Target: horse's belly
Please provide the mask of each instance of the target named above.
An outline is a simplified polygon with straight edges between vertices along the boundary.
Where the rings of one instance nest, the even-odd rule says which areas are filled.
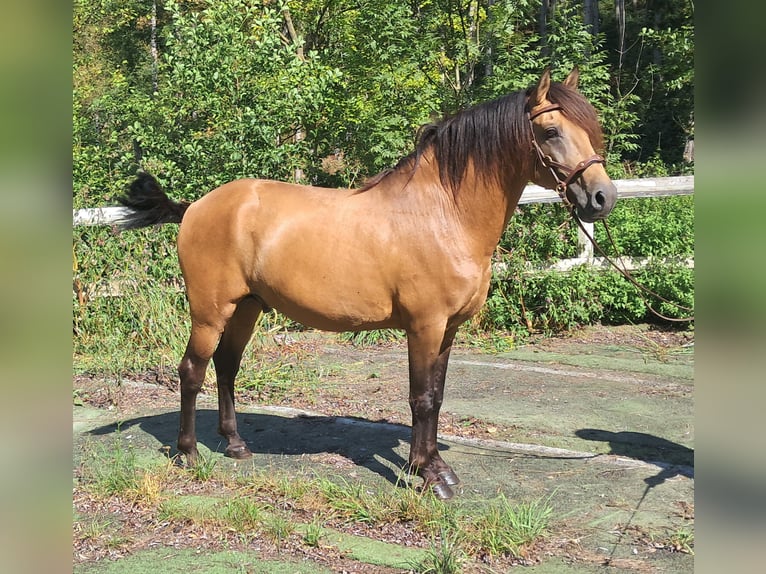
[[[353,290],[339,290],[323,287],[320,280],[310,283],[296,284],[276,290],[264,287],[258,290],[258,295],[268,305],[294,320],[306,326],[329,331],[363,330],[398,326],[391,299],[367,297]]]
[[[257,272],[253,292],[268,305],[301,324],[323,330],[338,331],[372,329],[393,326],[396,322],[392,295],[379,271],[375,266],[361,262],[354,264],[338,261],[328,261],[317,255],[313,258],[302,259],[294,254],[290,257],[261,264]]]

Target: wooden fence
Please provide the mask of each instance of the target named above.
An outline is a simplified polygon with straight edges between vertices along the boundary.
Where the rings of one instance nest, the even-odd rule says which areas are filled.
[[[622,180],[612,180],[618,189],[618,198],[631,198],[656,197],[693,194],[694,188],[694,176],[689,176],[653,178]],[[117,221],[119,217],[127,213],[127,209],[123,207],[102,207],[73,210],[73,226],[109,225]],[[550,203],[561,202],[560,198],[556,192],[534,185],[530,185],[525,188],[519,201],[519,205],[533,203]]]
[[[618,199],[677,196],[694,194],[694,176],[681,176],[679,177],[649,178],[622,180],[613,180],[618,192]],[[609,263],[601,257],[595,257],[592,244],[580,230],[578,236],[579,254],[576,258],[560,260],[546,267],[529,270],[535,272],[547,270],[566,271],[576,266],[584,264],[600,268],[609,268]],[[96,208],[73,210],[73,226],[111,225],[127,212],[125,207],[102,207]],[[553,203],[562,201],[556,192],[534,185],[530,185],[525,188],[519,201],[519,205],[534,203]],[[640,268],[648,264],[649,258],[618,258],[617,263],[629,270]],[[673,261],[690,268],[694,267],[693,257]],[[497,263],[494,269],[497,274],[502,275],[505,267],[502,263]],[[593,234],[593,224],[584,224],[588,233]],[[113,293],[115,289],[106,289],[107,292]]]
[[[679,195],[692,195],[694,191],[694,176],[677,176],[679,177],[648,178],[621,180],[612,180],[617,187],[619,199],[634,198],[663,197]],[[546,270],[567,271],[576,266],[586,264],[591,266],[605,269],[611,266],[603,257],[594,257],[594,247],[583,231],[578,229],[578,239],[579,255],[575,258],[561,260],[546,267],[535,271]],[[518,205],[530,203],[547,203],[560,202],[561,200],[555,191],[545,189],[535,185],[526,186]],[[623,269],[632,270],[643,267],[650,261],[647,257],[631,258],[626,257],[615,260]],[[684,258],[675,262],[690,268],[694,267],[693,258]],[[594,223],[582,223],[585,230],[593,237]],[[501,272],[502,264],[495,270]]]

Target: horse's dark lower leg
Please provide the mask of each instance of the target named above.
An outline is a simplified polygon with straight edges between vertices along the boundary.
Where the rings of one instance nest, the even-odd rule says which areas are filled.
[[[196,442],[196,398],[203,385],[206,370],[209,360],[198,357],[188,349],[179,365],[178,369],[180,380],[181,403],[180,426],[177,444],[179,452],[185,455],[187,465],[192,466],[196,463],[198,452]]]
[[[412,471],[416,472],[424,481],[424,488],[430,488],[438,498],[449,499],[454,494],[450,486],[460,483],[458,477],[441,457],[438,451],[437,437],[439,412],[442,405],[446,373],[454,331],[429,341],[427,337],[408,336],[408,342],[410,369],[410,405],[412,413],[412,435],[409,465]]]
[[[237,431],[234,395],[234,381],[239,369],[243,351],[250,339],[255,322],[261,310],[260,305],[253,299],[244,299],[238,306],[222,335],[221,339],[213,357],[217,379],[219,414],[219,424],[218,431],[227,441],[225,455],[237,459],[244,459],[253,455]]]

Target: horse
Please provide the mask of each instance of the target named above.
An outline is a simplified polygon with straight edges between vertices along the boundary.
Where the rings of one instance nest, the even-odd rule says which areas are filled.
[[[405,331],[409,366],[409,402],[412,418],[408,473],[422,478],[422,488],[445,500],[451,498],[460,479],[438,453],[437,428],[450,352],[458,327],[478,312],[488,295],[492,255],[528,181],[557,191],[565,203],[583,221],[590,222],[607,217],[618,195],[605,170],[602,133],[595,109],[577,89],[579,71],[574,67],[563,82],[554,82],[546,69],[535,86],[474,106],[419,128],[412,153],[355,189],[334,189],[262,179],[238,179],[224,184],[193,202],[178,202],[169,198],[152,175],[140,171],[126,194],[117,199],[130,213],[117,224],[120,230],[178,222],[177,250],[190,310],[191,328],[188,344],[178,367],[181,401],[177,449],[190,466],[198,459],[195,429],[196,400],[212,358],[217,381],[219,416],[218,432],[228,441],[224,455],[240,460],[253,456],[237,429],[233,383],[260,313],[274,309],[305,326],[336,332],[391,328]]]

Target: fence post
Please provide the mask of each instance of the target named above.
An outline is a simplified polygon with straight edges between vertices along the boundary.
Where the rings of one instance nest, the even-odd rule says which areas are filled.
[[[594,229],[594,223],[581,222],[583,227],[578,226],[577,247],[578,245],[578,258],[585,259],[592,262],[594,255],[594,250],[593,245],[588,236],[584,233],[582,228],[584,228],[591,237],[593,237]]]

